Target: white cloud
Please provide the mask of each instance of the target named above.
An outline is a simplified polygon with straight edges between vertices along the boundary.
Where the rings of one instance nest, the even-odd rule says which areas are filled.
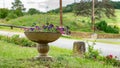
[[[27,11],[29,8],[35,8],[41,11],[46,11],[46,6],[50,7],[48,8],[49,11],[50,9],[54,9],[59,7],[59,0],[21,0],[24,5],[25,8],[27,8]],[[9,8],[10,9],[12,5],[11,5],[11,2],[14,2],[14,0],[0,0],[0,8],[6,7],[5,8]],[[74,0],[62,0],[63,4],[64,7],[66,5],[74,2]],[[115,2],[116,0],[114,0]],[[75,0],[78,1],[78,0]],[[118,1],[118,0],[117,0]],[[119,1],[120,1],[120,0]]]

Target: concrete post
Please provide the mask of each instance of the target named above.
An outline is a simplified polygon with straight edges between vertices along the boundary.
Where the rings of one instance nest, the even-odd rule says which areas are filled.
[[[85,43],[81,41],[75,41],[73,44],[73,52],[74,56],[78,56],[83,57],[84,54],[86,49],[85,47]]]

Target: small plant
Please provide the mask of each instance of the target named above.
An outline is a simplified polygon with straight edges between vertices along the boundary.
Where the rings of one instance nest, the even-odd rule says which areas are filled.
[[[105,56],[101,56],[99,51],[94,49],[95,41],[91,44],[93,45],[90,45],[87,41],[88,47],[88,52],[85,53],[85,58],[95,60],[100,61],[104,64],[111,65],[115,66],[120,67],[120,61],[118,59],[117,61],[117,56],[113,56],[112,54]]]
[[[97,59],[98,56],[100,56],[99,51],[94,49],[95,42],[93,42],[91,46],[88,42],[87,40],[88,48],[88,52],[85,53],[85,58],[92,59]]]
[[[118,59],[117,61],[117,56],[113,56],[112,54],[105,56],[104,62],[107,64],[113,65],[116,66],[120,66],[120,61]]]

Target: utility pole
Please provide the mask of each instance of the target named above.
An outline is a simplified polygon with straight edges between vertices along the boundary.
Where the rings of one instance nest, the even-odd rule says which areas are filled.
[[[62,13],[62,0],[60,0],[60,26],[63,27],[63,21],[62,16],[63,18]]]
[[[95,31],[95,19],[94,10],[95,6],[94,8],[95,4],[94,0],[92,0],[92,29],[94,33]]]

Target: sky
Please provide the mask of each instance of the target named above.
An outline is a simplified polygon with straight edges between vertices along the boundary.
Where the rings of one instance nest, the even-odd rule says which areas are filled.
[[[59,7],[59,0],[20,0],[24,5],[25,9],[26,7],[26,11],[30,8],[35,8],[39,10],[44,12],[48,10],[54,9]],[[0,0],[0,8],[9,8],[10,9],[12,5],[11,3],[15,1],[13,0]],[[74,1],[78,1],[77,2],[80,0],[62,0],[63,4],[63,6],[66,6],[68,4],[74,3]],[[112,1],[116,1],[116,0],[114,0]],[[120,0],[117,0],[118,1],[120,1]],[[47,9],[47,7],[48,7],[48,8]]]
[[[59,6],[59,0],[20,0],[24,5],[24,7],[28,10],[30,8],[35,8],[41,11],[46,11],[52,9],[58,8]],[[13,0],[0,0],[0,8],[9,8],[10,9],[12,5],[11,3],[15,1]],[[74,2],[74,0],[63,0],[63,6],[68,5],[66,4],[70,4]],[[47,9],[47,7],[48,7],[48,8]]]

